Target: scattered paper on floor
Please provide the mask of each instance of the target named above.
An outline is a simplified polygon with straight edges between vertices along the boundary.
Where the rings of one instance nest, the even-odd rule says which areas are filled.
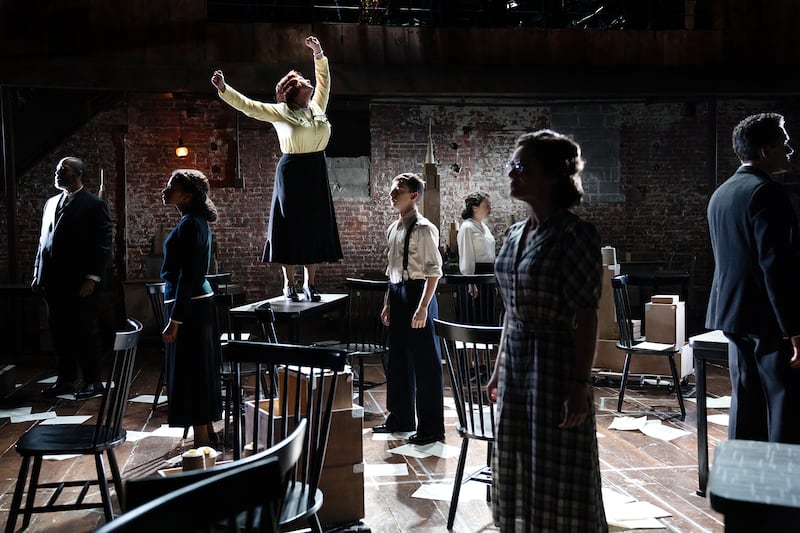
[[[26,415],[16,416],[10,416],[10,423],[21,423],[40,420],[44,420],[50,418],[54,418],[58,415],[53,411],[49,411],[45,412],[35,413],[30,413]]]
[[[706,408],[729,409],[731,404],[731,397],[727,395],[726,396],[716,397],[706,397]],[[690,398],[686,401],[696,403],[698,399],[694,398]]]
[[[9,409],[0,409],[0,418],[7,418],[17,416],[24,416],[30,414],[32,410],[32,406],[24,406],[26,407],[21,407]]]
[[[665,441],[669,441],[690,434],[690,432],[662,424],[660,420],[649,420],[640,430],[642,433],[650,437],[659,439]]]
[[[425,499],[445,501],[449,502],[451,500],[453,488],[453,482],[448,483],[438,483],[424,484],[412,494],[412,497]],[[486,501],[486,484],[476,481],[469,481],[462,484],[458,500],[460,504],[467,501]]]
[[[729,414],[716,414],[707,416],[707,421],[716,424],[725,426],[729,426]]]
[[[623,417],[615,417],[611,424],[609,425],[609,429],[626,430],[624,431],[639,430],[647,423],[647,416],[636,417],[621,416]]]
[[[141,403],[152,404],[156,396],[152,394],[143,394],[135,397],[129,400],[129,401],[137,403]],[[167,394],[161,394],[159,397],[159,401],[157,405],[161,405],[167,403],[168,399]]]
[[[46,419],[41,421],[39,425],[51,425],[74,424],[82,424],[91,418],[92,418],[92,415],[71,415],[69,416],[58,416]]]
[[[408,465],[405,463],[394,463],[372,464],[369,463],[365,464],[364,474],[367,476],[379,477],[384,476],[408,476]]]

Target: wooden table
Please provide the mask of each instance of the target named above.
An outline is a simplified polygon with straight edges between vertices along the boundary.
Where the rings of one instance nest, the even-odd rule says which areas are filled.
[[[688,342],[692,348],[695,362],[697,415],[697,437],[699,486],[698,495],[704,496],[709,475],[708,454],[708,445],[706,388],[706,370],[705,366],[707,362],[728,362],[728,340],[719,329],[691,337]]]
[[[349,296],[348,294],[329,293],[322,293],[320,302],[312,302],[304,300],[293,302],[282,296],[245,304],[231,309],[230,314],[234,332],[237,337],[241,334],[243,322],[255,320],[256,316],[256,307],[266,302],[270,305],[277,320],[286,322],[289,330],[289,343],[298,344],[300,340],[300,328],[302,321],[319,315],[336,307],[345,305]]]
[[[715,448],[714,465],[708,485],[709,498],[712,508],[725,515],[725,533],[762,531],[777,532],[796,532],[800,526],[800,445],[758,441],[731,440],[722,442]]]

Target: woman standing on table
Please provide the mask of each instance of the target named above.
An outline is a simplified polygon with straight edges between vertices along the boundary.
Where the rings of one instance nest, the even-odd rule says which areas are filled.
[[[162,193],[163,205],[174,205],[182,217],[164,242],[164,260],[160,278],[165,279],[165,316],[169,318],[162,335],[166,348],[168,405],[168,425],[175,427],[194,427],[194,447],[217,443],[212,423],[222,418],[220,399],[221,395],[219,338],[216,325],[213,292],[209,283],[205,278],[209,268],[212,235],[208,223],[217,219],[216,208],[207,195],[209,188],[208,180],[201,172],[194,170],[175,170]]]
[[[607,528],[602,499],[591,377],[597,329],[597,310],[601,287],[602,265],[599,236],[595,228],[568,210],[579,204],[583,194],[579,176],[583,166],[579,145],[565,136],[547,129],[520,136],[512,159],[507,165],[511,196],[527,204],[528,218],[512,226],[495,264],[496,279],[505,304],[503,336],[495,369],[486,389],[491,400],[497,402],[497,423],[493,472],[494,519],[502,531],[605,532]]]
[[[277,165],[267,237],[262,258],[263,262],[280,264],[284,280],[283,296],[292,301],[299,301],[298,290],[294,282],[294,265],[304,265],[303,293],[308,301],[320,301],[321,297],[315,287],[315,276],[319,262],[336,262],[343,258],[330,188],[324,151],[330,138],[331,126],[325,115],[329,97],[330,77],[328,62],[316,37],[308,36],[304,44],[314,52],[316,88],[298,72],[292,70],[277,83],[276,90],[276,104],[264,103],[250,99],[226,84],[222,70],[214,71],[211,81],[225,102],[253,118],[272,123],[276,129],[283,155]]]

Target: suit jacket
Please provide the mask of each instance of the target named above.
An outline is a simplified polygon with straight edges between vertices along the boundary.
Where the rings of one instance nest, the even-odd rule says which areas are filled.
[[[112,224],[106,203],[84,188],[74,194],[71,200],[63,209],[61,215],[57,218],[56,213],[61,194],[52,197],[46,202],[43,213],[41,232],[34,268],[34,278],[40,286],[51,293],[58,290],[70,291],[77,288],[89,274],[101,279],[104,272],[112,241]]]
[[[715,268],[706,319],[706,327],[738,335],[777,336],[787,337],[800,334],[800,236],[798,232],[798,222],[790,204],[787,191],[766,173],[750,165],[743,165],[713,193],[708,206],[708,221],[715,262]]]

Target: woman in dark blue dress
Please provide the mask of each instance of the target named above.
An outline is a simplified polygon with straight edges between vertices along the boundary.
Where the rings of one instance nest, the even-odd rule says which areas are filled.
[[[208,223],[217,219],[216,209],[207,195],[209,189],[208,180],[201,172],[194,170],[175,170],[162,194],[163,205],[174,205],[181,215],[180,221],[167,238],[164,245],[164,261],[160,277],[165,280],[165,316],[169,319],[162,334],[167,356],[168,424],[175,427],[194,427],[194,447],[212,444],[213,422],[221,419],[220,353],[212,288],[205,278],[210,263],[212,235]]]

